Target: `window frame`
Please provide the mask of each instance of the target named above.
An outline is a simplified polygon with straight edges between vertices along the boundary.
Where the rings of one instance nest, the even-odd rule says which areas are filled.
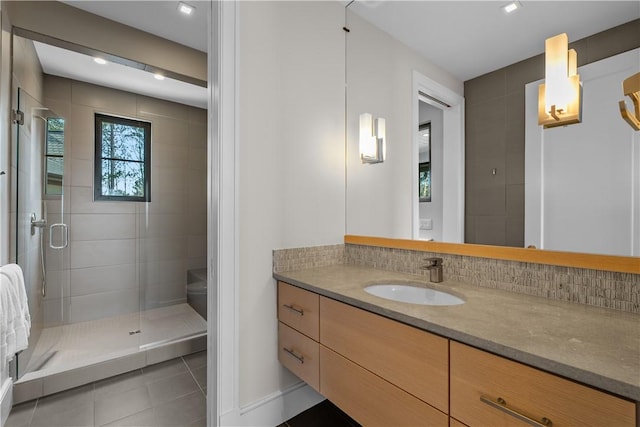
[[[429,148],[429,160],[425,162],[419,162],[418,185],[418,194],[420,203],[428,203],[432,201],[433,178],[432,173],[431,164],[432,166],[431,157],[431,145],[432,141],[431,134],[431,121],[419,124],[419,132],[422,132],[427,129],[429,130],[428,144]],[[429,197],[421,197],[421,190],[420,192],[422,182],[421,175],[422,172],[425,172],[428,176]]]
[[[53,198],[62,195],[64,191],[64,177],[66,142],[66,120],[61,117],[49,117],[45,119],[45,134],[44,161],[43,167],[44,171],[43,176],[44,180],[43,185],[43,189],[44,197],[49,197]],[[59,192],[49,192],[49,159],[60,159],[62,166],[62,172],[60,176],[60,188]],[[62,154],[50,154],[50,135],[55,133],[58,133],[62,135]],[[54,131],[50,130],[50,120],[61,120],[63,124],[61,131]]]
[[[151,122],[100,113],[95,113],[94,123],[95,127],[95,135],[94,144],[95,148],[94,157],[94,201],[118,201],[151,202]],[[116,160],[128,162],[139,163],[144,163],[144,195],[138,196],[102,195],[102,162],[104,158],[102,156],[102,124],[104,122],[142,128],[144,129],[144,161],[121,159]]]

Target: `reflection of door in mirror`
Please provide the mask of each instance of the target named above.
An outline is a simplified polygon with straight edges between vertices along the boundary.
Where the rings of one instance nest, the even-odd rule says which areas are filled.
[[[464,226],[463,215],[464,173],[463,169],[464,143],[462,136],[462,112],[463,99],[447,90],[437,83],[414,71],[414,76],[413,125],[414,132],[413,143],[414,187],[412,206],[413,239],[454,242],[462,242]]]
[[[443,143],[442,126],[443,111],[420,100],[419,105],[419,122],[417,142],[418,148],[418,161],[419,165],[418,188],[419,208],[418,212],[419,218],[419,226],[418,239],[442,241],[442,203],[443,199],[442,184],[442,147]]]

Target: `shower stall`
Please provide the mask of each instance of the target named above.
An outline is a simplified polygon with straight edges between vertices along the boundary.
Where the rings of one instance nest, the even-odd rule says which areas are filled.
[[[11,368],[16,380],[14,398],[15,403],[32,399],[206,348],[206,321],[187,302],[187,279],[206,268],[206,110],[70,79],[40,73],[40,85],[30,85],[27,79],[14,71],[12,150],[12,257],[23,269],[32,319],[32,327],[29,348],[16,356]],[[105,114],[118,118],[127,117],[148,125],[151,134],[147,173],[150,177],[149,195],[145,201],[112,198],[104,200],[95,197],[96,180],[105,179],[96,173],[96,116]],[[14,36],[14,43],[21,43],[20,52],[36,54],[33,42]],[[112,180],[122,179],[121,169],[111,164]],[[115,153],[109,161],[116,163],[121,161]]]

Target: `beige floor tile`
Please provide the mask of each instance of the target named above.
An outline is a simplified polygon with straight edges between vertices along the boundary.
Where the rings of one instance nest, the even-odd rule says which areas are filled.
[[[94,392],[95,400],[101,400],[112,394],[122,393],[133,389],[142,387],[146,384],[144,376],[141,369],[137,370],[106,379],[95,383],[95,388]]]
[[[199,386],[204,390],[207,386],[207,366],[204,366],[199,368],[192,370],[192,373]]]
[[[143,368],[143,372],[146,382],[148,383],[179,374],[187,372],[187,367],[180,357],[178,358]]]
[[[37,407],[31,426],[34,427],[94,427],[94,407],[93,403],[86,404],[79,406],[70,406],[66,409],[51,413],[38,412]]]
[[[38,400],[35,411],[34,419],[39,418],[46,419],[46,417],[55,415],[55,414],[68,411],[73,408],[93,404],[93,384],[89,384],[84,386],[79,387],[69,390],[44,397]]]
[[[36,403],[36,400],[32,400],[34,401],[27,402],[17,405],[12,408],[9,416],[5,424],[5,427],[25,427],[29,426],[34,415]]]
[[[186,426],[206,416],[206,402],[202,393],[198,391],[163,405],[154,408],[155,415],[159,426],[175,427],[178,426]]]
[[[104,427],[153,427],[157,425],[153,409],[146,409],[146,410],[112,422],[104,425]]]
[[[207,365],[207,351],[199,351],[201,352],[193,353],[182,357],[189,368],[189,369],[193,370]]]
[[[199,390],[199,386],[189,372],[185,372],[174,376],[164,378],[147,384],[152,405],[155,406],[166,403]]]
[[[95,424],[100,426],[125,417],[135,414],[151,407],[151,402],[147,388],[144,386],[121,393],[113,394],[95,402]]]

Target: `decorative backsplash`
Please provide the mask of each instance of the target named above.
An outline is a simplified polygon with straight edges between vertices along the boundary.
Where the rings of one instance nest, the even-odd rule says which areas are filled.
[[[273,272],[280,272],[325,266],[343,263],[359,265],[386,270],[419,275],[427,277],[429,273],[419,268],[425,264],[424,258],[435,256],[442,258],[444,279],[468,284],[600,307],[640,314],[640,275],[636,274],[605,271],[501,260],[409,250],[350,244],[287,249],[273,251]]]
[[[283,272],[302,269],[321,267],[330,265],[341,264],[345,262],[345,244],[333,245],[273,250],[273,272]]]

